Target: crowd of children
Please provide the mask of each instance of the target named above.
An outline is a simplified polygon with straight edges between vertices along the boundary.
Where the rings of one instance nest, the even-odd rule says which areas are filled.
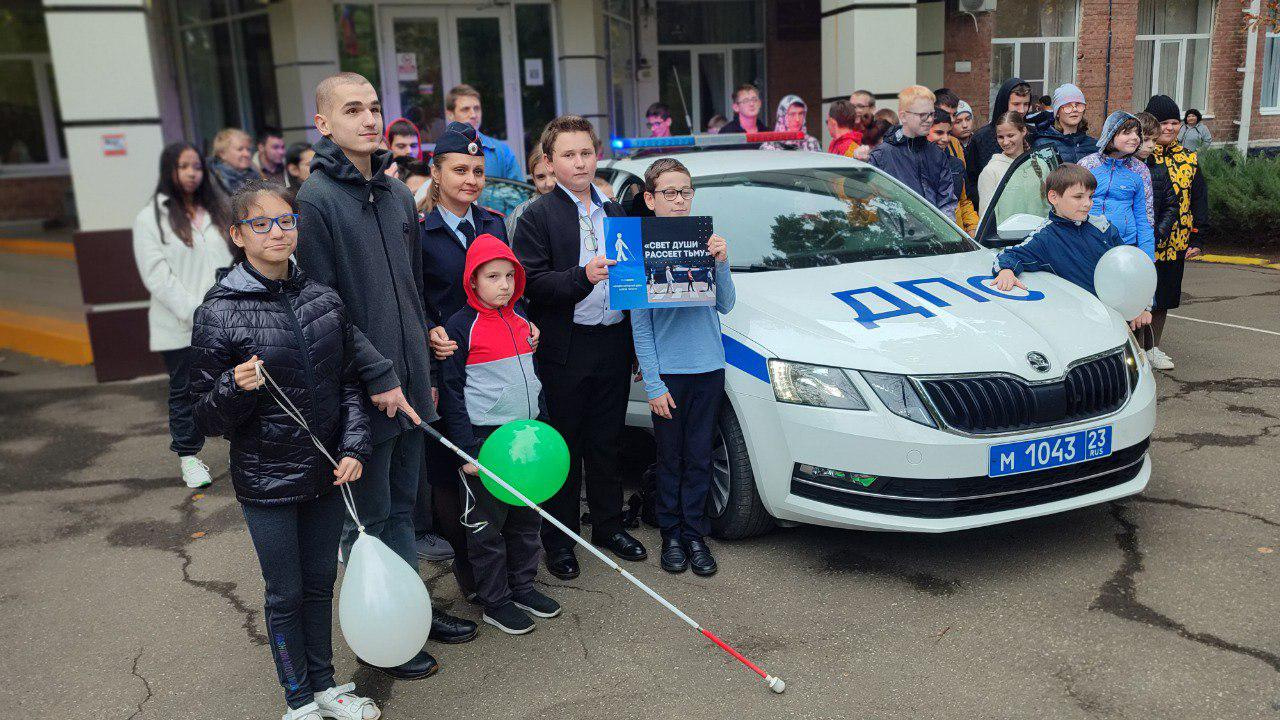
[[[306,181],[296,188],[248,177],[238,179],[227,203],[216,203],[194,147],[166,149],[154,200],[139,221],[139,262],[163,265],[166,253],[196,256],[227,236],[234,247],[231,268],[211,277],[222,256],[191,262],[192,283],[211,285],[203,300],[145,273],[161,311],[153,313],[153,346],[172,351],[174,451],[193,459],[205,435],[224,435],[230,442],[231,475],[266,582],[266,630],[287,705],[284,720],[375,720],[377,704],[334,679],[331,631],[333,584],[355,533],[335,485],[347,485],[366,529],[416,568],[415,527],[423,516],[455,551],[454,573],[463,596],[483,608],[483,621],[515,636],[561,614],[559,603],[534,587],[540,563],[561,580],[579,574],[572,541],[530,509],[502,504],[479,481],[477,471],[416,430],[425,421],[473,456],[495,428],[514,420],[546,420],[564,435],[572,457],[569,482],[543,507],[576,532],[581,483],[586,480],[593,541],[625,560],[644,561],[648,551],[624,529],[616,447],[633,372],[648,396],[657,450],[655,503],[664,571],[715,574],[705,506],[712,479],[711,450],[726,378],[720,319],[736,302],[726,239],[711,235],[713,305],[619,312],[608,307],[603,221],[625,212],[595,180],[600,143],[589,121],[569,115],[551,121],[528,164],[539,194],[504,217],[478,205],[493,149],[474,123],[456,120],[439,129],[431,161],[422,161],[417,127],[401,118],[384,132],[377,93],[361,76],[341,72],[316,89],[318,145],[287,154],[288,175]],[[1045,225],[996,257],[991,284],[1003,291],[1022,286],[1024,271],[1049,271],[1093,293],[1093,272],[1103,254],[1122,243],[1136,245],[1156,261],[1160,283],[1151,309],[1132,321],[1160,368],[1158,342],[1166,311],[1177,306],[1183,264],[1204,202],[1194,155],[1176,143],[1181,124],[1173,101],[1157,95],[1143,113],[1112,112],[1096,141],[1086,135],[1083,94],[1071,84],[1056,89],[1038,120],[1029,119],[1030,89],[1016,78],[1001,88],[993,121],[974,133],[972,108],[949,91],[907,87],[889,126],[879,128],[869,92],[833,103],[828,120],[833,152],[862,158],[898,177],[973,234],[1008,169],[1030,150],[1051,145],[1066,162],[1043,178],[1042,194],[1052,208]],[[663,157],[645,172],[642,201],[658,217],[690,215],[696,190],[689,170],[677,160]],[[430,636],[438,642],[465,642],[476,635],[476,624],[438,612]],[[439,666],[425,649],[401,667],[376,669],[400,679],[427,677]],[[789,95],[777,106],[778,129],[804,128],[806,104]],[[734,107],[759,109],[758,91],[745,87]],[[817,149],[808,137],[773,149]],[[194,311],[188,351],[180,318]],[[170,235],[183,247],[162,248]]]

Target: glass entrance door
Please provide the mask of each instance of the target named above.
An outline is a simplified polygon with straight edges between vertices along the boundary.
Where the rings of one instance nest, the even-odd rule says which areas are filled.
[[[481,131],[492,138],[508,142],[519,159],[523,157],[519,77],[516,73],[514,38],[510,8],[480,9],[465,7],[442,6],[427,8],[393,8],[384,10],[382,16],[383,60],[382,65],[384,106],[388,122],[398,117],[407,117],[421,128],[424,149],[431,148],[445,124],[445,96],[450,88],[463,83],[473,86],[481,93],[483,107]]]

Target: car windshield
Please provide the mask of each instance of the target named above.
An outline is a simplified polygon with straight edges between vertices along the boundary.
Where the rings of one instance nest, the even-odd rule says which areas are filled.
[[[733,268],[745,270],[770,270],[815,267],[873,260],[959,253],[979,249],[978,245],[922,201],[883,174],[869,168],[841,167],[756,171],[701,177],[696,183],[695,214],[713,217],[715,231],[730,241]]]
[[[488,178],[484,189],[478,201],[482,206],[507,215],[518,205],[534,196],[536,190],[530,185],[499,178]]]

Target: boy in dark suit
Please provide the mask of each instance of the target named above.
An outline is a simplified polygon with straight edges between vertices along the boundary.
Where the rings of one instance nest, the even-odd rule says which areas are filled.
[[[584,467],[588,502],[592,518],[592,542],[608,548],[622,559],[638,561],[648,557],[644,546],[624,530],[622,490],[617,471],[617,448],[625,419],[633,353],[630,326],[624,313],[608,308],[608,268],[616,262],[605,258],[604,217],[625,215],[622,206],[602,196],[593,185],[600,143],[591,122],[577,116],[560,116],[547,125],[540,142],[556,178],[556,187],[529,206],[516,225],[512,246],[526,271],[530,319],[542,330],[537,355],[551,424],[563,435],[570,449],[571,464],[568,481],[543,507],[576,533],[580,526],[579,500]],[[571,539],[552,525],[542,527],[547,569],[559,579],[572,579],[580,573]]]

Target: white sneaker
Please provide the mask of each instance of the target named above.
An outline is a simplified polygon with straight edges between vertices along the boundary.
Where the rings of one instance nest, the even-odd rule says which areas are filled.
[[[1170,370],[1175,368],[1175,364],[1168,354],[1167,354],[1158,347],[1154,347],[1147,352],[1149,360],[1154,368],[1160,370]]]
[[[282,720],[323,720],[320,710],[316,702],[314,701],[300,708],[295,709],[289,708],[282,717]]]
[[[372,699],[354,694],[355,684],[352,682],[323,691],[315,694],[314,698],[321,717],[342,720],[376,720],[381,717],[381,711]]]
[[[180,458],[180,463],[183,480],[188,488],[197,489],[207,487],[212,483],[212,478],[207,465],[194,456],[185,456]]]

